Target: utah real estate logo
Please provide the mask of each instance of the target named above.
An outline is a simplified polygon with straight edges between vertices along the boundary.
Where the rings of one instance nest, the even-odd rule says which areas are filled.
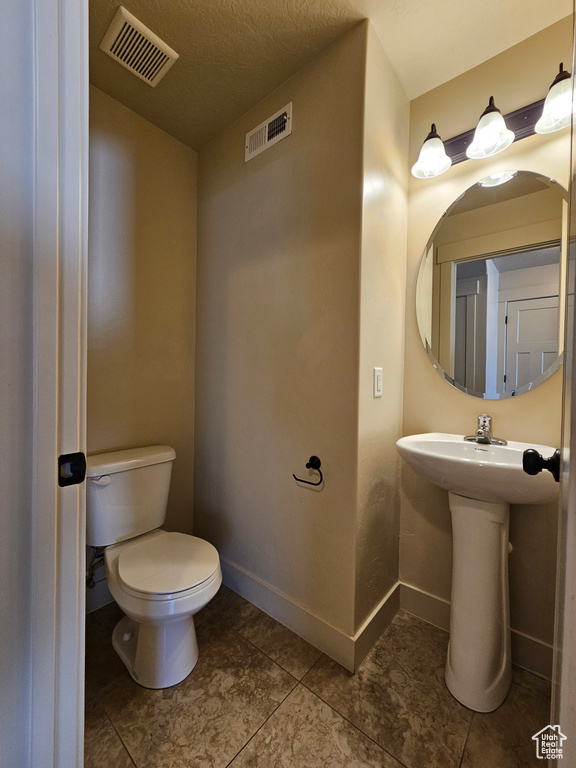
[[[531,737],[536,743],[536,755],[538,759],[563,759],[563,751],[562,744],[567,738],[561,731],[559,725],[548,725],[537,733]]]

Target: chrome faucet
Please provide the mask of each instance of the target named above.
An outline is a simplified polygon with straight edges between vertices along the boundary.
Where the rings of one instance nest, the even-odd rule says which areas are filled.
[[[476,433],[465,437],[464,440],[471,442],[476,442],[482,444],[504,445],[508,444],[505,440],[493,437],[492,430],[492,417],[486,414],[482,414],[478,416],[478,421]]]
[[[490,416],[486,414],[482,414],[478,416],[478,422],[476,434],[476,442],[490,444],[492,441],[492,427],[491,422],[492,420]]]

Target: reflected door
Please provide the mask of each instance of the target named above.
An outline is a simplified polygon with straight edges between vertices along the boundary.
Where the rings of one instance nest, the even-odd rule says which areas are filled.
[[[486,276],[476,279],[458,280],[456,289],[455,314],[454,378],[459,383],[471,390],[484,393],[486,386]]]
[[[539,377],[554,361],[558,354],[559,302],[558,295],[539,298],[507,302],[506,347],[506,358],[504,388],[508,393],[530,383]]]

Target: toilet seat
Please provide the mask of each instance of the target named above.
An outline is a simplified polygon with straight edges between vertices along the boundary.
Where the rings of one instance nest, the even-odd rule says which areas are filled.
[[[117,560],[118,576],[121,587],[134,596],[149,600],[169,600],[200,589],[219,574],[219,558],[216,549],[208,542],[186,534],[158,531],[157,535],[134,542],[122,548]]]

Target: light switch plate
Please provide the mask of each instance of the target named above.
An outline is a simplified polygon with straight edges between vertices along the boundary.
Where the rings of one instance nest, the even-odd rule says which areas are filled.
[[[374,398],[382,397],[383,377],[383,368],[374,368],[373,379],[373,394]]]

